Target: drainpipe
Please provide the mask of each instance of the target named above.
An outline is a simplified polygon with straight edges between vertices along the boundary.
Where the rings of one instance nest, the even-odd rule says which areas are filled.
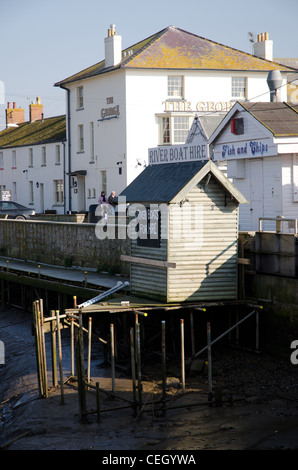
[[[71,170],[71,129],[70,125],[71,121],[70,112],[70,90],[64,86],[60,85],[62,89],[66,90],[67,94],[67,131],[68,153],[68,209],[70,213],[72,209],[72,204],[71,185],[71,174],[70,176]]]
[[[63,200],[64,214],[66,214],[66,194],[65,190],[66,176],[65,166],[66,152],[65,148],[66,140],[64,140],[62,141],[63,149]]]

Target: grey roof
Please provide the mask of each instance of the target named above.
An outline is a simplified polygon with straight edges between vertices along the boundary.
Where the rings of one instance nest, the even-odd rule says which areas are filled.
[[[240,103],[247,111],[255,117],[272,132],[274,136],[298,136],[298,106],[283,102],[244,102]]]
[[[127,202],[131,203],[136,202],[170,202],[199,171],[203,168],[207,161],[197,161],[195,162],[186,162],[159,164],[147,166],[140,175],[121,192],[120,196],[125,196]]]
[[[205,131],[208,138],[211,136],[214,131],[218,126],[222,120],[224,116],[222,115],[213,115],[215,116],[209,115],[211,116],[200,116],[199,118],[202,125]]]
[[[193,185],[202,180],[207,174],[211,172],[221,186],[239,203],[247,203],[246,199],[234,185],[228,180],[220,169],[210,160],[205,161],[187,162],[149,165],[119,196],[125,196],[128,203],[160,203],[179,202],[175,198],[183,197],[183,193],[186,195]]]

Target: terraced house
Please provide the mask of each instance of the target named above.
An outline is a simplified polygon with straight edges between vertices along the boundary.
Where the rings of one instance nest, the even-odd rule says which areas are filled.
[[[58,213],[64,213],[64,168],[65,154],[66,120],[65,115],[56,117],[44,118],[43,113],[43,106],[40,102],[40,98],[37,98],[36,102],[29,105],[29,122],[24,119],[25,114],[24,109],[16,107],[16,103],[11,107],[9,102],[6,111],[6,129],[0,132],[0,194],[10,197],[14,201],[29,207],[35,208],[36,212],[43,212],[47,210],[54,210]]]
[[[273,61],[272,43],[266,35],[260,36],[255,44],[255,55],[234,49],[172,26],[168,27],[137,43],[122,50],[122,39],[112,24],[105,39],[105,58],[92,66],[56,83],[67,91],[67,115],[69,152],[68,157],[68,171],[70,178],[66,197],[69,210],[88,210],[88,204],[96,202],[101,190],[121,192],[147,165],[148,148],[164,145],[184,144],[195,115],[225,115],[236,100],[246,100],[271,101],[266,78],[270,70],[280,70],[284,85],[287,81],[287,74],[294,70]],[[285,86],[281,89],[282,99],[286,100],[287,92]]]

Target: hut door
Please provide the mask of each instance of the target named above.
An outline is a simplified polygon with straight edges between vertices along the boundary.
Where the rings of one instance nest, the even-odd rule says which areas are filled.
[[[251,226],[252,230],[259,230],[259,218],[264,216],[263,213],[263,181],[262,160],[256,160],[250,162],[250,204],[251,222]]]

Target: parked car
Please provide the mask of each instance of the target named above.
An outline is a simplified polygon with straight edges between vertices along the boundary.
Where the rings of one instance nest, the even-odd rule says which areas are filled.
[[[12,219],[16,219],[23,220],[31,218],[29,217],[36,214],[36,210],[28,208],[18,203],[11,201],[0,201],[0,214],[9,216],[8,217],[8,218]]]

